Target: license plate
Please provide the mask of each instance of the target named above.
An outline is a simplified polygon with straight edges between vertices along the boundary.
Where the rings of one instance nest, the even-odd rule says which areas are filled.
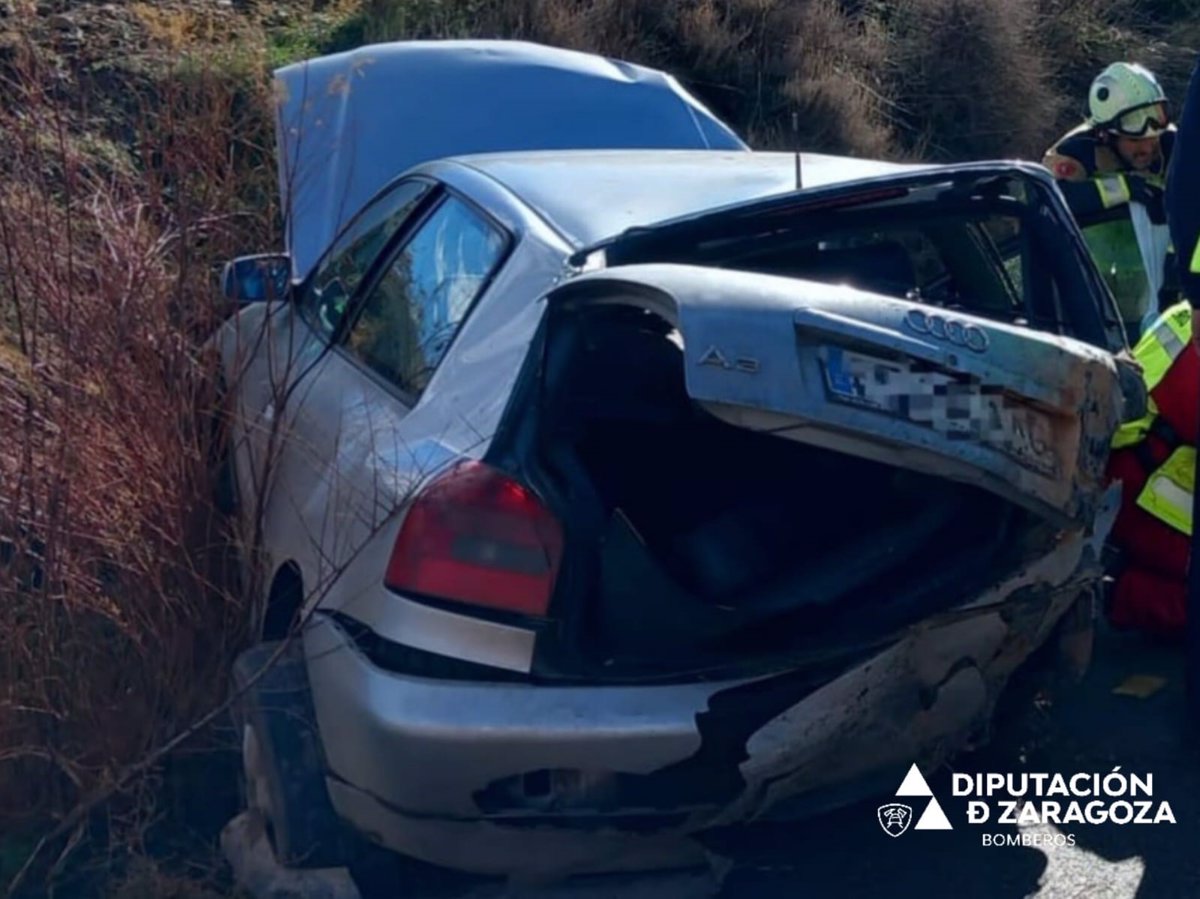
[[[939,371],[826,346],[821,354],[826,384],[831,398],[838,403],[865,408],[930,428],[951,440],[974,441],[1006,454],[1020,464],[1047,475],[1057,476],[1059,466],[1052,442],[1054,430],[1051,417],[1005,395],[999,387],[990,387]]]

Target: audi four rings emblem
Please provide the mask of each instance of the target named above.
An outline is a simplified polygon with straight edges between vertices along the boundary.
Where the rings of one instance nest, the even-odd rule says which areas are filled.
[[[928,335],[936,339],[946,341],[956,345],[963,346],[975,352],[984,352],[988,347],[990,342],[987,333],[978,326],[942,316],[938,314],[930,314],[918,309],[912,309],[906,315],[904,321],[909,328],[918,333]]]

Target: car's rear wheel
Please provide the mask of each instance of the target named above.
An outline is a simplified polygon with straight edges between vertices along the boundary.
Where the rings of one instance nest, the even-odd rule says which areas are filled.
[[[322,754],[311,704],[307,676],[300,646],[294,642],[272,663],[271,658],[279,649],[280,643],[262,643],[239,655],[233,669],[233,688],[238,695],[234,705],[234,720],[242,745],[242,791],[244,804],[263,818],[278,861],[284,866],[298,868],[340,867],[346,863],[346,841],[342,826],[330,802],[324,781]],[[266,667],[264,675],[254,679]]]

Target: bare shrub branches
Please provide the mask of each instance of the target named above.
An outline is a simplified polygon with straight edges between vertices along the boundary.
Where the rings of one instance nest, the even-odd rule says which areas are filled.
[[[0,163],[0,543],[0,830],[65,819],[82,840],[91,808],[70,812],[151,766],[132,766],[217,704],[244,619],[237,564],[210,506],[212,463],[222,432],[212,414],[217,360],[201,344],[228,312],[215,300],[213,266],[271,229],[270,207],[248,208],[241,200],[246,184],[253,185],[263,129],[253,117],[270,108],[253,81],[183,60],[151,96],[136,96],[139,166],[116,166],[97,152],[85,117],[68,92],[50,93],[38,48],[30,40],[7,78],[0,125],[6,137]]]
[[[1037,8],[1033,0],[1009,0],[1004,4],[957,0],[903,0],[889,8],[890,30],[894,42],[889,67],[889,91],[906,112],[899,118],[910,143],[924,155],[947,159],[1027,155],[1036,159],[1058,134],[1063,110],[1052,67],[1039,44]]]
[[[1012,156],[1039,159],[1048,143],[1080,119],[1088,83],[1104,64],[1121,57],[1137,58],[1159,72],[1169,93],[1181,95],[1196,51],[1162,45],[1164,36],[1193,41],[1195,0],[1164,0],[1150,4],[1119,0],[903,0],[894,4],[851,0],[411,0],[363,0],[364,30],[367,40],[449,37],[522,38],[623,58],[672,71],[757,148],[806,150],[885,158],[945,161]]]

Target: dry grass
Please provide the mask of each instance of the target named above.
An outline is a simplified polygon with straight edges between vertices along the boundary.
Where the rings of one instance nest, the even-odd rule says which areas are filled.
[[[477,0],[397,2],[393,0],[364,0],[367,41],[435,35],[520,38],[622,58],[675,72],[721,116],[759,147],[794,146],[797,139],[816,150],[881,154],[888,148],[890,136],[883,98],[878,95],[873,64],[881,51],[883,36],[868,18],[844,11],[835,0]]]
[[[130,3],[130,10],[146,29],[149,39],[168,52],[176,52],[193,49],[197,44],[213,44],[224,31],[222,19],[216,15],[215,7],[167,6],[142,2]]]
[[[268,108],[265,96],[248,105],[221,74],[199,63],[181,67],[148,98],[131,148],[136,167],[112,166],[89,152],[74,105],[45,91],[48,77],[32,44],[5,89],[0,125],[5,135],[0,192],[0,445],[0,832],[27,830],[55,819],[117,778],[119,772],[213,706],[224,691],[228,665],[245,621],[234,560],[208,504],[215,435],[204,412],[212,407],[214,359],[201,351],[202,341],[226,312],[215,300],[213,267],[270,227],[270,208],[242,209],[241,196],[260,123],[243,110]],[[114,844],[137,844],[158,813],[140,785],[107,811],[106,835]]]
[[[1038,14],[1032,0],[1006,0],[1005,4],[962,0],[903,0],[888,7],[891,52],[888,61],[889,93],[902,112],[899,117],[905,148],[917,156],[950,159],[1039,154],[1057,134],[1063,102],[1052,81],[1053,70],[1039,50]]]
[[[147,858],[139,858],[113,886],[107,899],[230,899],[229,893],[219,884],[203,878],[186,877],[164,871]],[[249,896],[239,896],[232,899],[250,899]]]
[[[1196,0],[1165,0],[1150,4],[1121,0],[900,0],[894,4],[860,0],[363,0],[364,35],[367,41],[445,36],[524,38],[628,59],[673,71],[723,118],[760,148],[794,147],[885,158],[950,160],[1016,156],[1038,159],[1050,141],[1079,120],[1087,85],[1102,66],[1116,58],[1138,58],[1159,70],[1167,87],[1179,96],[1195,56],[1194,50],[1174,50],[1161,40],[1196,34]]]

